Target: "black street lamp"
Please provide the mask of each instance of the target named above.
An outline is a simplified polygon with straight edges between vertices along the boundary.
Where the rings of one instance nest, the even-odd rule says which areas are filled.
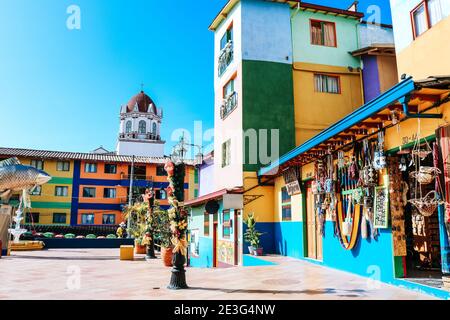
[[[203,161],[201,151],[201,147],[196,145],[190,144],[185,142],[183,134],[178,144],[173,149],[171,156],[171,161],[166,163],[165,168],[168,174],[169,188],[168,187],[169,203],[172,205],[168,212],[171,223],[171,230],[173,235],[172,240],[174,247],[173,262],[173,267],[170,282],[168,288],[174,290],[189,288],[186,282],[186,271],[184,266],[187,258],[187,242],[186,238],[187,230],[187,212],[183,209],[184,193],[185,161],[185,156],[187,151],[186,146],[193,146],[199,148],[199,152],[196,157],[194,164],[199,164]]]

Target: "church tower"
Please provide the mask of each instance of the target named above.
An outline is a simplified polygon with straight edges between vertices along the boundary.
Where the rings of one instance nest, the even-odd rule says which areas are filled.
[[[136,95],[125,105],[121,106],[120,113],[120,125],[118,141],[116,150],[118,155],[129,155],[153,157],[164,157],[164,147],[165,141],[161,140],[160,131],[161,123],[163,115],[162,110],[157,108],[152,99],[142,91]]]

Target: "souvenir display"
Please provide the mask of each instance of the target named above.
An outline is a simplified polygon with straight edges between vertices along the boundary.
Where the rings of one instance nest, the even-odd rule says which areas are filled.
[[[402,179],[401,168],[399,165],[400,161],[397,157],[390,157],[388,160],[389,165],[388,169],[389,179],[389,198],[391,217],[394,256],[406,256],[407,254],[406,242],[404,208],[407,203],[406,193],[409,189],[407,183],[401,180]]]
[[[385,168],[386,166],[386,157],[384,153],[384,134],[381,130],[378,134],[378,141],[375,153],[374,154],[373,166],[375,170],[381,170]]]
[[[374,228],[388,228],[388,192],[387,187],[381,186],[375,188],[374,214]]]

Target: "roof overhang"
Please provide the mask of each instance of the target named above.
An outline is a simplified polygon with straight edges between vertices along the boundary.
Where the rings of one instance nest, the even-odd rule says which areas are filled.
[[[440,116],[429,112],[435,112],[436,107],[450,100],[450,77],[443,76],[441,77],[431,77],[427,79],[414,82],[410,76],[376,98],[356,110],[309,140],[282,156],[270,165],[259,170],[257,176],[278,176],[287,168],[294,165],[302,166],[323,157],[328,153],[346,148],[354,142],[372,135],[378,131],[394,125],[392,118],[392,113],[396,114],[398,123],[412,117],[421,117]]]
[[[393,44],[372,44],[370,46],[356,50],[350,53],[354,56],[371,55],[377,56],[379,55],[386,56],[391,56],[395,57],[396,56],[395,45]]]
[[[234,189],[224,189],[208,194],[199,197],[194,199],[190,200],[184,202],[183,205],[189,207],[196,207],[206,203],[212,200],[216,200],[221,198],[225,195],[230,194],[243,194],[243,189],[241,188],[236,188]]]
[[[301,0],[266,0],[268,1],[282,3],[286,3],[292,8],[299,6],[300,10],[320,13],[343,17],[356,19],[358,20],[364,17],[364,13],[335,8],[319,5],[302,2]],[[209,27],[209,30],[214,31],[219,27],[222,22],[226,19],[228,15],[234,7],[241,0],[229,0],[225,6],[221,10],[215,18]]]

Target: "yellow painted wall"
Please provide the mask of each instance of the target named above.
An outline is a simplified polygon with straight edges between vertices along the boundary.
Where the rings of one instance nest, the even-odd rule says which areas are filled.
[[[385,139],[385,149],[388,150],[410,143],[415,141],[418,128],[418,119],[409,119],[400,123],[399,129],[395,126],[386,130]],[[435,134],[435,130],[439,127],[450,123],[450,102],[440,106],[439,111],[443,113],[443,119],[420,119],[421,139],[429,136]],[[438,111],[436,109],[432,109],[429,113],[435,113]]]
[[[70,184],[46,184],[42,186],[41,191],[41,195],[33,196],[31,196],[31,202],[46,202],[67,203],[71,203],[72,199],[72,185]],[[60,196],[55,196],[55,190],[57,186],[67,186],[68,188],[68,192],[66,197]]]
[[[426,78],[430,76],[439,75],[450,75],[450,61],[449,57],[450,49],[450,43],[448,40],[450,33],[450,16],[441,21],[418,37],[407,47],[401,51],[397,53],[398,74],[399,76],[405,73],[412,76],[417,80]]]
[[[66,220],[65,224],[69,224],[70,222],[70,209],[58,209],[38,208],[34,208],[29,211],[29,212],[34,213],[39,213],[39,222],[38,222],[34,224],[42,225],[46,225],[53,224],[53,214],[56,213],[65,213],[66,215]]]
[[[43,162],[44,163],[43,170],[51,176],[54,177],[69,178],[73,178],[73,170],[74,166],[73,161],[69,160],[67,160],[70,164],[70,166],[69,171],[57,171],[57,162],[59,161],[48,159],[44,159]],[[26,165],[30,165],[33,159],[29,158],[22,158],[18,160],[20,160],[22,164]],[[40,159],[35,159],[38,160],[42,160]]]
[[[388,90],[396,84],[398,83],[396,57],[392,56],[377,56],[378,68],[378,73],[380,84],[380,88],[381,94]]]
[[[299,145],[316,135],[321,131],[350,113],[363,104],[361,77],[359,72],[349,72],[348,68],[306,63],[294,63],[294,69],[293,73],[294,87],[295,120],[296,134],[296,145]],[[315,92],[314,73],[323,73],[340,76],[341,94]]]
[[[244,217],[249,213],[254,213],[256,217],[258,222],[274,222],[274,186],[263,186],[265,187],[258,186],[258,187],[248,192],[246,192],[244,196],[253,195],[261,195],[263,196],[244,206]],[[258,183],[257,177],[255,172],[244,172],[244,190],[247,190],[259,184]]]
[[[284,179],[282,176],[275,178],[274,195],[274,222],[281,222],[282,218],[281,207],[282,191],[281,189],[285,186]],[[291,221],[302,221],[302,195],[298,194],[291,197]]]

